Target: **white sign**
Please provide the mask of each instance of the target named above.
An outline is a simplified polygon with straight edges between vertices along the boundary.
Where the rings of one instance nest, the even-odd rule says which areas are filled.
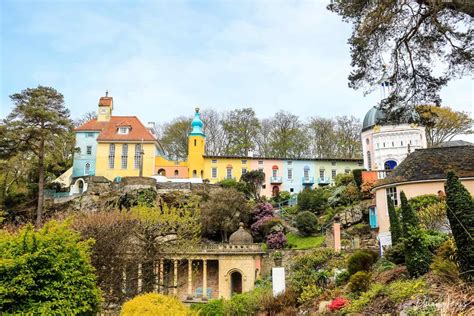
[[[274,267],[276,268],[272,268],[272,280],[273,292],[273,296],[276,296],[281,293],[285,292],[286,287],[285,284],[285,271],[283,267]]]
[[[379,239],[380,250],[380,254],[383,255],[385,249],[392,245],[391,234],[390,232],[387,232],[383,233],[379,233],[377,237],[378,241]]]

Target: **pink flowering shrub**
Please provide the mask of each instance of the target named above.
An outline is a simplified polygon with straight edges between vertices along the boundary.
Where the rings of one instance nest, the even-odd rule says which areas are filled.
[[[328,305],[328,309],[331,311],[336,311],[341,309],[347,305],[348,304],[348,300],[342,297],[337,297]]]
[[[273,232],[267,235],[266,242],[268,248],[273,249],[283,249],[287,243],[287,239],[283,232],[281,231],[276,231],[278,232]]]
[[[264,217],[273,217],[275,216],[273,207],[270,203],[266,202],[260,202],[262,203],[258,203],[253,211],[253,219],[255,222],[259,220]]]

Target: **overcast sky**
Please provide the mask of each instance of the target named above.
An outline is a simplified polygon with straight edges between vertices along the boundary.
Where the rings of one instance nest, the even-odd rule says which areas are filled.
[[[329,0],[303,1],[234,1],[42,1],[4,0],[0,3],[1,15],[1,83],[0,116],[6,116],[12,107],[8,96],[25,88],[40,85],[52,86],[64,94],[66,104],[75,118],[88,111],[96,110],[98,99],[108,90],[114,101],[116,115],[137,115],[144,121],[164,122],[180,115],[191,115],[196,106],[221,110],[242,107],[253,107],[259,117],[268,117],[282,108],[302,117],[352,115],[362,119],[365,114],[380,98],[379,90],[365,97],[362,92],[347,88],[347,76],[350,70],[349,47],[347,41],[352,27],[324,8]],[[472,77],[453,82],[442,91],[443,103],[459,110],[474,112],[474,89]]]

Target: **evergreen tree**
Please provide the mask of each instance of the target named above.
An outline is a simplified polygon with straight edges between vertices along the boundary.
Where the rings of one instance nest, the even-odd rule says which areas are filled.
[[[405,193],[402,191],[400,195],[401,203],[401,207],[403,240],[405,249],[405,260],[408,272],[411,277],[417,277],[428,272],[431,259],[431,255],[423,240],[423,236],[419,228],[419,222],[417,217],[413,210],[408,203]]]
[[[64,105],[64,96],[54,89],[49,87],[38,86],[37,88],[29,88],[19,93],[13,94],[10,97],[15,106],[12,111],[5,120],[6,138],[14,141],[17,144],[11,154],[15,152],[31,152],[36,156],[38,163],[38,197],[36,217],[36,226],[40,227],[42,220],[43,203],[44,197],[45,171],[47,164],[45,158],[48,152],[54,152],[57,148],[58,141],[64,141],[72,131],[72,122],[69,118],[69,111]]]
[[[458,178],[453,172],[449,172],[447,176],[446,194],[447,196],[447,215],[456,244],[458,251],[458,259],[461,275],[465,280],[474,281],[474,242],[473,238],[474,234],[474,203],[470,194],[467,190],[461,183]]]
[[[401,230],[399,218],[397,213],[396,212],[392,199],[389,198],[387,202],[388,202],[388,209],[390,224],[391,237],[392,241],[392,245],[393,245],[397,244],[400,240],[402,236],[402,232]]]

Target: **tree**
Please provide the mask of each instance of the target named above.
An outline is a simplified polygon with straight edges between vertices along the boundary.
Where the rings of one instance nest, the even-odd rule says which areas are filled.
[[[165,124],[161,133],[160,142],[164,150],[169,157],[173,159],[178,160],[186,159],[188,154],[188,140],[191,124],[192,119],[187,117],[180,117],[175,119],[169,123]]]
[[[392,242],[392,246],[395,246],[401,239],[402,235],[402,231],[400,225],[399,217],[395,209],[393,202],[391,198],[387,199],[388,206],[388,210],[390,225],[391,238]]]
[[[312,156],[320,158],[329,157],[336,157],[336,139],[335,124],[333,119],[329,119],[317,117],[311,117],[307,125],[310,136],[311,144],[311,148]]]
[[[417,217],[407,200],[405,193],[402,191],[400,194],[402,222],[402,229],[405,254],[405,260],[408,272],[411,277],[418,277],[428,272],[431,259],[431,255],[423,240],[423,236],[419,228],[419,222]]]
[[[302,211],[304,212],[299,212],[296,217],[295,224],[299,232],[304,236],[308,236],[312,235],[317,232],[319,228],[318,224],[318,220],[316,216],[311,212],[307,211]]]
[[[66,138],[72,131],[72,123],[69,117],[69,111],[64,105],[63,95],[58,92],[54,89],[49,87],[38,86],[37,88],[29,88],[19,93],[13,94],[10,97],[15,106],[11,113],[7,116],[5,123],[7,131],[7,138],[12,138],[17,144],[15,151],[28,151],[34,153],[38,160],[38,199],[36,215],[36,226],[39,227],[42,221],[42,215],[44,198],[45,170],[46,165],[45,160],[47,153],[57,150],[55,146]]]
[[[243,108],[230,111],[226,118],[222,124],[228,138],[228,144],[227,155],[248,156],[249,152],[254,149],[256,137],[260,128],[260,123],[252,108]]]
[[[298,117],[288,112],[282,111],[278,111],[271,120],[270,144],[271,148],[269,154],[274,157],[296,158],[300,158],[308,153],[309,143],[308,139],[303,131],[303,126]]]
[[[453,137],[464,134],[470,134],[474,133],[473,126],[474,120],[470,118],[468,113],[460,111],[455,111],[448,107],[438,107],[430,105],[416,106],[416,111],[419,117],[420,123],[425,127],[428,147],[435,147],[446,141],[450,141]]]
[[[242,173],[239,183],[244,183],[245,185],[245,193],[248,197],[253,199],[257,201],[258,200],[260,200],[260,191],[265,179],[265,174],[263,171],[259,170],[253,170],[243,174]]]
[[[298,194],[297,204],[299,210],[304,211],[310,211],[316,214],[319,214],[325,211],[328,206],[328,199],[330,195],[330,192],[322,188],[318,188],[313,190],[309,189],[305,189]]]
[[[202,111],[201,116],[203,123],[203,130],[206,137],[206,144],[205,146],[206,154],[211,155],[223,155],[227,154],[228,143],[228,139],[227,134],[222,125],[224,117],[223,113],[219,113],[213,109],[207,109]]]
[[[404,1],[377,1],[355,0],[353,1],[332,1],[328,9],[341,16],[343,20],[353,24],[353,31],[349,41],[351,48],[351,65],[353,69],[348,78],[350,87],[356,89],[363,88],[367,93],[374,90],[378,84],[383,83],[392,87],[389,97],[381,102],[382,108],[391,114],[386,118],[396,121],[413,115],[414,105],[424,103],[440,105],[439,91],[452,79],[471,73],[473,69],[473,34],[472,23],[474,15],[474,6],[472,2],[455,0],[451,1],[414,0]],[[432,67],[435,61],[439,67]]]
[[[96,278],[89,257],[91,241],[80,241],[80,235],[69,228],[67,223],[58,223],[53,221],[46,224],[36,232],[30,223],[14,234],[4,230],[0,231],[0,252],[2,256],[0,267],[0,311],[9,314],[42,314],[58,315],[63,314],[74,315],[79,314],[86,315],[98,314],[100,307],[100,293],[95,283]]]
[[[203,203],[201,207],[202,213],[202,223],[203,229],[208,236],[219,234],[222,242],[227,242],[229,234],[237,230],[240,222],[248,222],[251,210],[248,203],[243,194],[233,189],[217,189],[211,193],[208,200]]]
[[[342,158],[357,158],[362,156],[362,146],[360,138],[360,133],[362,126],[359,119],[358,119],[353,116],[343,116],[341,117],[336,117],[336,123],[335,121],[336,129],[335,135],[336,145],[336,149],[337,157]]]
[[[76,128],[92,120],[97,118],[97,112],[95,111],[91,111],[84,113],[84,114],[73,122],[74,127]]]
[[[469,192],[462,184],[454,173],[455,172],[448,172],[447,177],[446,189],[447,201],[447,215],[457,248],[458,259],[461,275],[463,278],[469,281],[474,281],[474,242],[473,238],[474,234],[474,202]]]
[[[261,123],[261,127],[258,134],[256,138],[257,152],[258,156],[263,157],[271,157],[271,155],[272,149],[271,144],[272,122],[271,119],[262,119],[260,125]]]

